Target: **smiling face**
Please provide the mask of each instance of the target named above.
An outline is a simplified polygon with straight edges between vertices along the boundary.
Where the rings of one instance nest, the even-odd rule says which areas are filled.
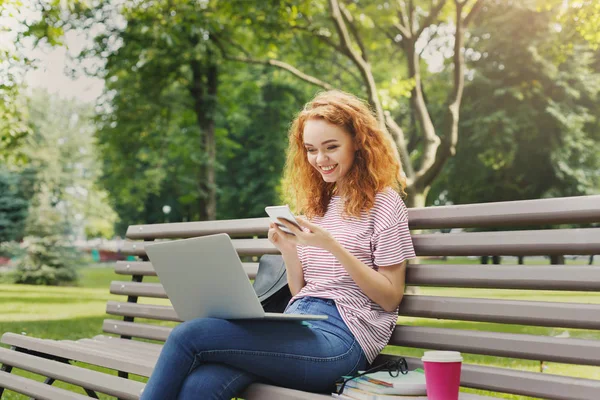
[[[329,182],[336,182],[339,186],[343,178],[351,168],[354,162],[355,154],[357,149],[350,134],[344,129],[323,119],[309,119],[305,124],[303,134],[303,139],[307,154],[307,158],[309,162],[321,175],[324,181]]]

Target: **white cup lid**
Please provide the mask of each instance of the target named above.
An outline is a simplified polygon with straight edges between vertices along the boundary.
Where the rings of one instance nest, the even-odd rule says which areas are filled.
[[[426,351],[421,359],[422,361],[429,362],[462,362],[463,360],[460,352],[454,351]]]

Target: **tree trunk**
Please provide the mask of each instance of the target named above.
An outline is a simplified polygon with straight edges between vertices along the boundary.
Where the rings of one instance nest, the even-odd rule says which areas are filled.
[[[216,165],[215,115],[217,103],[218,77],[218,67],[214,62],[208,68],[207,78],[208,92],[208,110],[205,143],[205,147],[208,157],[208,161],[206,177],[207,197],[207,220],[216,220],[216,175],[215,171]]]
[[[198,60],[192,60],[191,65],[193,79],[190,91],[194,100],[196,117],[200,128],[200,151],[204,151],[207,156],[207,162],[199,169],[198,182],[199,197],[198,202],[200,220],[216,220],[216,186],[215,171],[216,155],[215,132],[215,119],[216,101],[218,86],[218,66],[213,62],[212,51],[207,51],[206,66]]]
[[[206,173],[204,167],[199,168],[198,175],[198,180],[197,185],[199,194],[197,203],[198,207],[198,220],[203,221],[208,220],[207,205],[207,199],[205,195],[203,184]]]
[[[492,256],[492,263],[496,265],[502,264],[501,263],[501,256],[499,256],[495,255],[497,256]]]
[[[518,256],[518,263],[519,265],[523,265],[524,263],[524,256]]]
[[[429,191],[430,187],[424,188],[416,188],[413,186],[407,186],[406,190],[407,196],[405,203],[408,208],[425,207],[427,195]]]

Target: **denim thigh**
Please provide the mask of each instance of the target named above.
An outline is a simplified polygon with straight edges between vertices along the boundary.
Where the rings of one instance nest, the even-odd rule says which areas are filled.
[[[205,328],[193,333],[201,333],[195,341],[201,338],[202,344],[196,351],[195,364],[192,368],[203,363],[222,363],[250,372],[265,381],[278,385],[306,391],[327,391],[332,389],[336,380],[341,376],[351,374],[366,367],[366,358],[360,346],[341,318],[333,301],[316,298],[303,298],[295,301],[286,312],[309,314],[323,314],[328,316],[328,320],[303,322],[265,321],[237,321],[211,320],[204,322]]]
[[[193,380],[203,380],[203,369],[194,373],[200,366],[210,364],[223,364],[251,374],[254,378],[246,380],[247,385],[255,378],[261,381],[295,389],[317,392],[331,391],[336,380],[343,375],[348,375],[366,367],[366,358],[360,346],[341,318],[333,300],[306,297],[296,300],[287,308],[286,313],[327,314],[328,320],[300,322],[290,321],[236,320],[205,318],[187,321],[177,326],[169,336],[148,385],[149,392],[143,399],[158,399],[167,394],[179,393],[187,378],[193,376]],[[233,377],[223,375],[221,384],[217,373],[211,370],[211,379],[221,387],[226,387]]]

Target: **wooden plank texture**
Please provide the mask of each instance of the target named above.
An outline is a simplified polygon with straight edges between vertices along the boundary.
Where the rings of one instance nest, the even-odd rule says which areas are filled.
[[[588,255],[600,253],[600,228],[588,228],[586,229],[561,229],[526,231],[478,232],[468,232],[440,234],[416,234],[412,236],[416,254],[420,256],[442,256],[521,255]],[[233,244],[240,256],[260,256],[264,254],[278,254],[277,249],[266,239],[234,239]],[[144,242],[124,242],[122,249],[123,254],[142,256],[146,254],[144,250]]]

